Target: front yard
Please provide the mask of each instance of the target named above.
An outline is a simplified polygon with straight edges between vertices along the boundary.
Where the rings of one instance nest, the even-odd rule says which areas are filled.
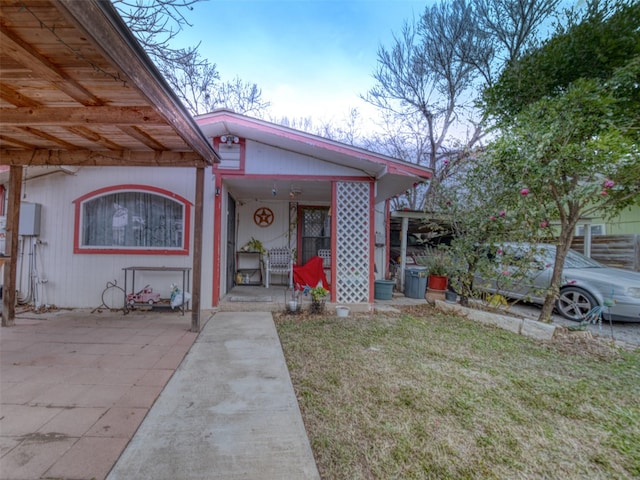
[[[628,352],[611,349],[607,343],[567,336],[548,342],[537,342],[508,332],[484,326],[421,306],[408,308],[400,315],[377,315],[346,318],[300,318],[281,316],[276,323],[319,471],[323,479],[535,479],[542,478],[583,479],[627,479],[640,477],[640,350]]]

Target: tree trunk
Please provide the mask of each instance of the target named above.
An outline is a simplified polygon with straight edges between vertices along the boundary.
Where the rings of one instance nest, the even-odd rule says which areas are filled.
[[[563,282],[562,276],[565,258],[570,249],[572,240],[574,235],[575,222],[571,222],[568,226],[563,223],[559,241],[556,246],[556,253],[553,273],[548,291],[541,311],[538,320],[545,323],[551,323],[551,316]]]

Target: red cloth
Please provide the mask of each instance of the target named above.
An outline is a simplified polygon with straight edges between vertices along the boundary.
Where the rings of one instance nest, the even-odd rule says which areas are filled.
[[[304,290],[305,286],[313,288],[317,286],[321,282],[323,287],[329,291],[329,286],[323,266],[323,259],[318,256],[313,256],[308,262],[301,266],[294,265],[293,270],[293,277],[294,285],[296,290]]]

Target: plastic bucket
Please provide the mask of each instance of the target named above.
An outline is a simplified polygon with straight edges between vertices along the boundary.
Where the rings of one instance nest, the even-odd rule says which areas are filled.
[[[374,298],[381,300],[391,300],[392,298],[393,288],[396,282],[392,280],[375,280],[374,291]]]

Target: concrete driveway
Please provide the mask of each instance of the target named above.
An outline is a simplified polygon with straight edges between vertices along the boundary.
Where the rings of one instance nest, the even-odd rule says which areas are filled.
[[[197,334],[190,332],[190,317],[172,313],[134,312],[125,316],[120,312],[62,311],[41,314],[24,313],[17,316],[15,327],[0,328],[0,478],[14,480],[47,478],[104,479],[125,448],[170,378],[196,339]]]

